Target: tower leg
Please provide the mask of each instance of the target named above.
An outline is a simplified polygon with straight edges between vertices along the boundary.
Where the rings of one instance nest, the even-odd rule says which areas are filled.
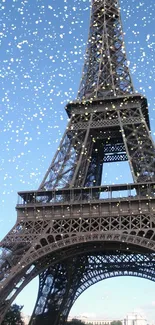
[[[63,325],[66,323],[68,315],[72,306],[76,293],[79,287],[84,274],[87,262],[87,257],[78,257],[77,257],[63,261],[63,262],[50,267],[40,274],[39,283],[39,289],[38,296],[35,308],[32,316],[29,325],[45,325],[49,324],[56,325]]]

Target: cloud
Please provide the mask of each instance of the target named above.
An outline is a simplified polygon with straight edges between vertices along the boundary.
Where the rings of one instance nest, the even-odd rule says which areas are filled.
[[[82,313],[81,313],[77,315],[72,315],[71,313],[70,317],[75,318],[84,319],[85,318],[92,319],[96,319],[97,317],[97,315],[95,313],[91,312],[84,312]]]
[[[91,318],[96,318],[96,314],[95,313],[85,312],[81,314],[82,317]]]
[[[155,300],[151,302],[142,306],[143,310],[149,311],[150,310],[154,310],[155,308],[154,309],[155,305]]]
[[[134,308],[134,313],[138,314],[145,318],[146,316],[145,317],[145,312],[143,308],[136,308],[135,310]]]

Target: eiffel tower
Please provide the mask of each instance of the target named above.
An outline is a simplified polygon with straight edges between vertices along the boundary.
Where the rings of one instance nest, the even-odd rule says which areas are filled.
[[[132,275],[149,279],[155,281],[155,149],[150,133],[150,127],[147,100],[144,96],[135,92],[128,67],[124,43],[119,4],[119,0],[92,0],[89,35],[82,77],[77,98],[66,106],[66,111],[70,119],[62,140],[50,166],[38,190],[18,193],[19,199],[17,206],[17,223],[1,242],[0,271],[0,324],[8,308],[24,287],[35,277],[39,274],[39,287],[37,301],[30,321],[31,325],[47,324],[58,325],[65,324],[71,308],[81,293],[93,284],[106,278],[124,275]],[[133,184],[101,185],[103,165],[107,163],[128,161],[133,179]]]

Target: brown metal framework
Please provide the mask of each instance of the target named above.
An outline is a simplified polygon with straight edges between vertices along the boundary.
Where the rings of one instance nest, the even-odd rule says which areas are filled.
[[[0,324],[7,310],[19,293],[35,276],[39,275],[39,288],[37,302],[30,323],[32,325],[46,324],[59,325],[64,325],[72,306],[81,293],[93,284],[103,279],[115,276],[126,275],[140,276],[154,281],[155,277],[155,161],[155,148],[150,132],[149,117],[146,98],[134,92],[126,58],[120,14],[118,0],[92,0],[91,9],[90,28],[83,73],[78,94],[77,100],[67,105],[66,110],[70,120],[55,156],[45,175],[38,191],[20,192],[17,207],[17,223],[1,242],[0,267]],[[105,163],[126,161],[128,160],[133,178],[133,183],[108,186],[101,186],[102,170]]]
[[[134,92],[133,86],[127,63],[121,20],[119,2],[118,0],[92,0],[91,7],[90,27],[88,40],[82,77],[78,94],[78,99],[89,99],[118,96],[126,94],[130,94]]]

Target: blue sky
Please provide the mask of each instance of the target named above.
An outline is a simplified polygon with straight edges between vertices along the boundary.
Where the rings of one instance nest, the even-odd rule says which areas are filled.
[[[16,218],[15,206],[17,201],[17,191],[37,189],[47,169],[56,150],[67,123],[67,118],[64,108],[65,104],[76,97],[81,75],[85,45],[88,33],[90,0],[84,0],[6,0],[2,0],[0,6],[1,27],[0,36],[1,47],[0,70],[1,87],[0,92],[0,133],[1,137],[0,146],[1,157],[0,162],[0,237],[2,238],[10,229],[14,225]],[[147,96],[148,100],[152,132],[153,137],[155,133],[155,100],[154,83],[155,63],[154,59],[155,49],[155,34],[154,30],[155,18],[155,7],[154,0],[125,0],[121,2],[123,24],[127,54],[135,89]],[[120,317],[134,308],[143,309],[149,319],[155,319],[155,284],[143,279],[127,278],[117,278],[104,281],[87,290],[78,300],[73,309],[74,314],[79,314],[85,312],[104,315],[106,309],[107,317]],[[116,182],[122,183],[131,179],[124,164],[118,164],[113,173],[109,175],[111,166],[107,166],[107,174],[105,178],[107,183]],[[27,287],[17,301],[25,305],[25,312],[30,313],[35,296],[30,301],[29,296],[37,285],[37,279],[32,286]],[[133,292],[136,298],[133,300]]]

